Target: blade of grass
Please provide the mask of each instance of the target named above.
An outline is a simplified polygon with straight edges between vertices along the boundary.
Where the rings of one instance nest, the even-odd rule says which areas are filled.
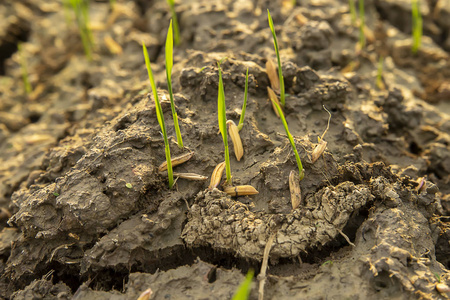
[[[376,85],[379,89],[384,90],[383,75],[383,56],[380,56],[378,64],[377,73],[376,81]]]
[[[244,101],[241,113],[240,120],[238,126],[238,130],[240,131],[243,127],[244,123],[243,125],[245,114],[246,109],[248,94],[248,69],[247,67],[246,73],[245,88],[244,97]]]
[[[365,43],[366,43],[364,30],[365,26],[365,15],[364,4],[364,0],[359,0],[359,17],[360,21],[359,26],[359,41],[361,50],[365,47]]]
[[[184,147],[178,121],[177,113],[176,113],[173,94],[172,87],[171,76],[173,65],[173,38],[172,21],[171,19],[167,35],[165,49],[166,71],[167,83],[168,87],[171,106],[172,113],[177,139],[178,147],[183,148]]]
[[[23,50],[22,43],[18,43],[18,49],[20,58],[20,62],[22,74],[22,79],[24,84],[24,88],[25,92],[27,95],[31,94],[32,90],[31,84],[30,84],[28,76],[28,72],[26,59]]]
[[[228,184],[231,185],[231,173],[229,153],[228,144],[227,130],[226,119],[226,111],[225,98],[223,82],[222,77],[222,73],[220,65],[220,62],[218,62],[219,76],[218,99],[218,117],[219,127],[223,140],[225,151],[226,175]]]
[[[169,181],[169,188],[172,188],[173,184],[174,184],[173,177],[172,163],[171,162],[170,148],[166,131],[165,127],[164,118],[157,91],[157,90],[153,75],[147,49],[144,43],[142,43],[143,48],[143,52],[148,73],[149,78],[152,90],[154,96],[156,109],[157,119],[161,129],[163,135],[165,147],[165,152],[167,164],[168,177]]]
[[[422,22],[422,17],[420,12],[419,1],[417,0],[412,0],[412,29],[413,37],[412,54],[416,54],[418,50],[421,45],[422,31],[423,31]]]
[[[173,22],[174,38],[175,44],[177,47],[180,43],[180,35],[177,17],[175,9],[175,1],[173,0],[167,0],[167,1],[169,5],[172,17]]]
[[[352,25],[355,26],[356,22],[356,15],[355,0],[349,0],[349,10],[350,12]]]
[[[241,283],[233,297],[232,300],[247,300],[249,296],[251,289],[250,287],[251,285],[254,274],[254,270],[250,269],[247,274],[245,280]]]
[[[282,73],[281,63],[278,46],[276,34],[273,23],[272,17],[271,17],[269,9],[267,10],[268,14],[268,19],[270,28],[273,36],[274,46],[277,58],[278,64],[278,72],[280,83],[280,101],[283,107],[285,104],[285,94],[284,79]]]
[[[77,25],[79,29],[83,47],[86,56],[91,62],[92,58],[92,51],[94,43],[92,33],[89,26],[89,1],[85,0],[69,0],[73,10],[75,14]]]
[[[276,108],[278,112],[283,123],[284,127],[292,148],[295,154],[296,159],[299,172],[299,178],[301,181],[304,177],[304,170],[297,150],[295,144],[293,137],[290,133],[288,127],[284,114],[280,106],[276,102],[271,99],[272,102]]]

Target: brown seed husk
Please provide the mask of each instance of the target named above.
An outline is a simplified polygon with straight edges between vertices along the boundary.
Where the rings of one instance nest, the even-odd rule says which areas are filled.
[[[291,202],[293,210],[297,209],[298,207],[301,203],[301,194],[299,174],[295,171],[293,169],[290,173],[289,178],[289,185],[291,197]]]
[[[224,192],[231,196],[242,196],[259,194],[259,193],[253,186],[247,185],[243,185],[239,186],[228,186],[224,188]]]
[[[277,92],[281,91],[280,90],[280,84],[277,71],[277,68],[273,61],[271,59],[267,59],[266,66],[266,71],[270,81],[272,89]]]
[[[311,158],[312,163],[315,163],[317,160],[323,153],[326,148],[327,142],[322,139],[321,139],[319,143],[315,148],[312,153]]]
[[[187,161],[193,157],[194,153],[195,152],[190,152],[188,153],[187,153],[177,157],[175,157],[171,159],[172,167],[174,167]],[[161,172],[167,170],[167,161],[165,161],[159,166],[158,171]]]
[[[228,120],[227,123],[228,129],[231,139],[233,143],[235,155],[237,160],[238,160],[239,162],[242,157],[244,152],[241,139],[239,134],[239,130],[235,123],[231,120]]]
[[[450,287],[446,284],[442,283],[438,283],[437,285],[436,283],[436,290],[441,293],[446,293],[450,292]]]
[[[277,116],[277,117],[281,117],[280,116],[276,107],[274,103],[272,102],[276,102],[281,108],[281,105],[276,94],[275,93],[270,87],[267,87],[268,94],[270,101],[271,99],[272,106],[274,111]]]
[[[206,176],[201,175],[193,173],[179,173],[175,172],[174,171],[173,176],[178,177],[184,179],[190,180],[194,180],[203,181],[208,179],[208,177]]]
[[[219,163],[215,168],[212,174],[210,183],[209,188],[210,189],[216,188],[220,183],[226,165],[225,162],[221,162],[223,163]]]

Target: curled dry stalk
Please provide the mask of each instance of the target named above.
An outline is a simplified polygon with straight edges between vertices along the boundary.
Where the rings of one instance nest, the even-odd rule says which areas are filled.
[[[285,104],[285,93],[284,78],[282,74],[281,62],[280,58],[279,51],[276,34],[273,23],[272,17],[271,17],[269,9],[267,10],[268,14],[268,20],[270,28],[272,33],[274,44],[274,46],[277,58],[278,66],[278,74],[280,85],[280,101],[282,106],[286,105]]]
[[[318,137],[318,144],[315,148],[312,153],[311,158],[312,163],[315,163],[317,160],[323,153],[326,148],[327,143],[324,139],[324,137],[327,132],[329,128],[331,118],[331,114],[327,108],[323,105],[324,110],[326,110],[329,115],[327,126],[324,132],[321,137]]]
[[[165,48],[166,71],[166,75],[169,94],[170,100],[173,119],[175,129],[177,138],[177,143],[180,148],[184,148],[181,134],[178,122],[178,117],[175,109],[174,98],[172,89],[172,85],[171,76],[173,65],[173,38],[172,21],[171,19],[167,34]]]
[[[150,60],[149,58],[147,49],[144,43],[142,43],[143,48],[143,52],[148,73],[149,78],[152,90],[154,96],[157,118],[158,122],[160,126],[163,136],[164,140],[166,160],[168,175],[169,184],[169,188],[172,188],[174,183],[172,166],[172,162],[170,152],[170,148],[169,144],[166,130],[165,126],[164,117],[159,99],[155,82],[151,68]]]

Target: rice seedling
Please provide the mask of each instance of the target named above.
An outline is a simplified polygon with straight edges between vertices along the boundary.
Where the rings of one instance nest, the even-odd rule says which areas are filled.
[[[173,119],[175,129],[176,133],[178,146],[182,149],[184,147],[178,121],[177,113],[176,113],[173,94],[171,76],[173,64],[173,38],[172,21],[171,19],[167,34],[166,41],[165,49],[166,71],[167,84],[168,86],[170,100]]]
[[[349,10],[350,12],[352,25],[355,26],[356,24],[356,12],[355,3],[354,1],[356,0],[349,0]]]
[[[272,17],[271,17],[269,9],[267,10],[268,14],[268,19],[273,38],[275,51],[276,53],[278,65],[278,75],[280,83],[280,101],[282,106],[286,105],[285,104],[285,94],[284,79],[282,73],[281,63],[278,46],[277,39],[273,23]]]
[[[245,279],[240,285],[234,295],[232,299],[233,300],[247,300],[249,296],[251,289],[251,285],[254,274],[254,270],[250,269],[247,274]]]
[[[18,50],[20,58],[20,63],[22,75],[22,81],[23,79],[25,93],[28,95],[30,95],[32,91],[32,89],[28,76],[28,71],[27,64],[22,45],[22,43],[18,43]]]
[[[420,14],[419,0],[412,0],[411,5],[412,3],[412,33],[413,37],[412,54],[416,54],[421,45],[421,41],[423,30],[421,12]]]
[[[226,113],[225,96],[222,77],[222,73],[220,65],[220,62],[218,62],[219,76],[218,99],[218,119],[219,127],[223,140],[225,151],[226,176],[228,185],[231,185],[231,173],[229,153],[228,144],[227,130],[226,119]]]
[[[385,90],[385,86],[383,80],[383,59],[384,61],[383,56],[380,56],[378,63],[377,72],[376,82],[376,86],[381,90]]]
[[[174,40],[176,46],[178,46],[180,43],[180,35],[177,17],[175,10],[175,1],[173,0],[167,0],[167,1],[169,5],[172,17],[173,22]]]
[[[92,33],[89,26],[89,0],[69,0],[72,8],[74,12],[77,25],[79,29],[83,47],[86,56],[88,60],[92,60],[93,45],[94,45]]]
[[[278,98],[274,91],[269,87],[267,87],[268,94],[269,98],[270,99],[272,103],[273,109],[277,117],[280,117],[279,113],[274,103],[280,105]]]
[[[364,0],[359,0],[359,43],[360,49],[363,49],[365,46],[366,41],[365,40],[365,17]]]
[[[275,106],[283,123],[285,131],[295,155],[297,163],[299,174],[299,180],[302,180],[304,177],[304,170],[297,150],[295,144],[293,137],[290,133],[288,128],[288,124],[287,123],[280,105],[271,99],[272,102]]]
[[[244,120],[246,109],[248,94],[248,69],[247,67],[246,74],[245,85],[244,98],[244,102],[242,107],[240,119],[237,127],[239,131],[242,130],[244,124]]]
[[[155,103],[157,118],[159,124],[163,135],[165,148],[165,152],[169,184],[169,188],[173,188],[172,187],[174,183],[173,176],[172,164],[170,152],[170,148],[164,121],[164,117],[163,113],[159,99],[155,82],[151,68],[150,60],[149,59],[148,52],[144,43],[142,43],[144,56],[146,65]]]
[[[115,8],[116,0],[110,0],[109,3],[110,1],[110,5],[111,9],[114,9]]]

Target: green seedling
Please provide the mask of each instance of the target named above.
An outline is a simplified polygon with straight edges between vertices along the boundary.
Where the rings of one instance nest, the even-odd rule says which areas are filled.
[[[278,66],[278,73],[280,84],[280,101],[282,106],[284,107],[285,103],[285,92],[284,79],[282,73],[281,63],[278,46],[277,39],[273,23],[272,17],[271,17],[269,9],[267,10],[268,14],[268,19],[270,28],[273,36],[274,46],[277,58]]]
[[[227,130],[226,119],[226,111],[225,98],[223,82],[222,77],[222,73],[220,65],[220,62],[218,62],[219,75],[218,98],[218,119],[219,127],[223,140],[225,151],[226,175],[228,184],[231,185],[231,173],[229,153],[228,142]]]
[[[172,166],[169,143],[165,126],[163,113],[159,99],[156,86],[153,75],[147,49],[143,42],[143,52],[147,69],[150,82],[155,101],[156,110],[157,118],[159,124],[163,135],[165,147],[165,154],[166,158],[168,175],[169,183],[169,188],[173,188],[172,187],[174,183]]]
[[[126,183],[126,185],[125,185],[128,189],[132,189],[132,187],[133,187],[131,183]]]
[[[376,82],[376,86],[380,89],[384,89],[383,76],[383,56],[380,56],[378,64],[377,73]]]
[[[32,90],[32,89],[28,76],[28,71],[26,59],[24,54],[22,44],[20,43],[17,44],[20,58],[20,62],[22,74],[22,81],[23,79],[25,93],[28,95],[31,94]]]
[[[366,41],[365,36],[365,31],[364,33],[365,25],[365,17],[364,0],[359,0],[359,39],[360,49],[363,49],[365,46]]]
[[[412,31],[413,37],[412,54],[416,54],[421,45],[421,40],[423,31],[422,22],[422,17],[420,12],[419,1],[417,0],[412,0]]]
[[[349,10],[350,12],[352,25],[355,26],[356,24],[356,15],[355,0],[349,0]]]
[[[89,22],[89,0],[68,0],[75,14],[76,22],[79,29],[82,42],[85,54],[88,60],[92,60],[93,45],[94,45],[92,33],[90,29]]]
[[[296,159],[299,172],[299,180],[302,180],[304,177],[304,171],[301,160],[298,153],[293,137],[290,133],[288,127],[285,117],[281,108],[276,101],[275,101],[271,99],[271,100],[273,104],[276,108],[281,119],[283,123],[286,134],[290,142],[292,148],[295,154]]]
[[[171,76],[173,64],[173,38],[172,21],[171,19],[167,34],[166,43],[165,53],[166,67],[166,74],[170,100],[172,113],[177,139],[178,147],[183,148],[184,147],[178,121],[177,113],[176,113],[173,94],[172,87]]]
[[[241,283],[234,295],[232,299],[233,300],[247,300],[249,296],[251,289],[251,285],[254,274],[254,272],[253,270],[249,270],[244,281]]]
[[[329,260],[327,261],[325,261],[322,265],[322,266],[329,265],[331,265],[329,266],[333,265],[333,261]]]
[[[248,69],[247,67],[246,76],[245,85],[244,98],[244,102],[242,108],[242,110],[239,123],[238,126],[237,125],[239,131],[243,128],[244,122],[245,113],[246,109],[248,94]]]
[[[173,0],[167,0],[167,1],[169,5],[172,17],[173,23],[174,39],[176,47],[177,46],[180,44],[180,35],[177,17],[175,10],[175,1]]]
[[[114,9],[116,2],[116,0],[110,0],[109,3],[110,1],[110,5],[111,9]]]

